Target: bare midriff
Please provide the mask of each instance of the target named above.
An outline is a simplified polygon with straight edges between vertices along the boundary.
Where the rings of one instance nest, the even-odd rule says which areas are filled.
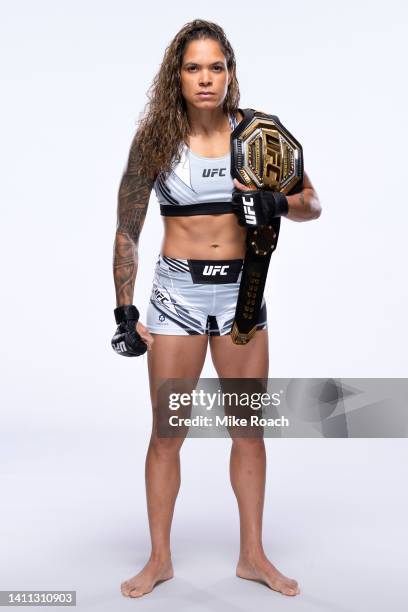
[[[237,259],[244,258],[245,252],[245,245],[246,229],[238,225],[237,217],[233,212],[213,215],[198,215],[178,217],[163,217],[165,232],[161,251],[164,256],[181,259],[206,259],[210,260],[225,259]]]

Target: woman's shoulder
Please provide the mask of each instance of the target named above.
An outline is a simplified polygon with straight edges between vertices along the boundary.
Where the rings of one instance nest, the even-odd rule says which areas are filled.
[[[245,116],[251,114],[255,113],[267,116],[276,116],[275,114],[269,111],[266,111],[262,109],[250,107],[248,107],[244,109],[241,108],[237,109],[237,117],[239,114],[239,119],[241,120],[245,118]]]
[[[238,124],[243,121],[250,122],[252,118],[255,114],[259,117],[267,117],[273,119],[277,123],[281,124],[281,122],[278,115],[269,111],[269,112],[261,109],[255,108],[248,108],[242,109],[237,109],[237,114],[239,114]]]
[[[170,164],[170,168],[167,170],[161,169],[155,172],[154,183],[162,181],[166,181],[170,175],[174,175],[178,167],[185,165],[189,150],[187,143],[181,143],[178,151],[173,157]]]

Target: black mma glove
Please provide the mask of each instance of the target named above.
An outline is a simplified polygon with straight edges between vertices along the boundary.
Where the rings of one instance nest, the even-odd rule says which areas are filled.
[[[243,191],[234,190],[232,197],[232,204],[233,212],[237,215],[240,226],[253,227],[266,226],[270,225],[273,218],[288,214],[288,202],[286,196],[280,192],[263,190]]]
[[[147,345],[136,330],[136,324],[139,318],[139,313],[137,309],[134,305],[119,306],[114,311],[115,319],[118,326],[114,336],[111,341],[112,347],[118,354],[125,356],[139,356],[145,353],[147,349]]]

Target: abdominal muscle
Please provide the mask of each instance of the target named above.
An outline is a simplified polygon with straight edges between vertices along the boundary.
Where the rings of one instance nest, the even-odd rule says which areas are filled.
[[[169,257],[181,259],[206,259],[210,260],[231,259],[243,259],[245,254],[245,245],[246,229],[238,225],[237,218],[232,212],[224,214],[187,216],[179,217],[164,217],[164,223],[165,233],[162,245],[162,255]]]

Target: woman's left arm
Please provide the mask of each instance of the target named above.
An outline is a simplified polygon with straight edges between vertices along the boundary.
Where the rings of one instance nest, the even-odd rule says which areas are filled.
[[[318,196],[307,174],[304,171],[304,177],[302,191],[296,194],[287,196],[289,210],[285,217],[291,220],[301,222],[319,218],[322,210]]]

